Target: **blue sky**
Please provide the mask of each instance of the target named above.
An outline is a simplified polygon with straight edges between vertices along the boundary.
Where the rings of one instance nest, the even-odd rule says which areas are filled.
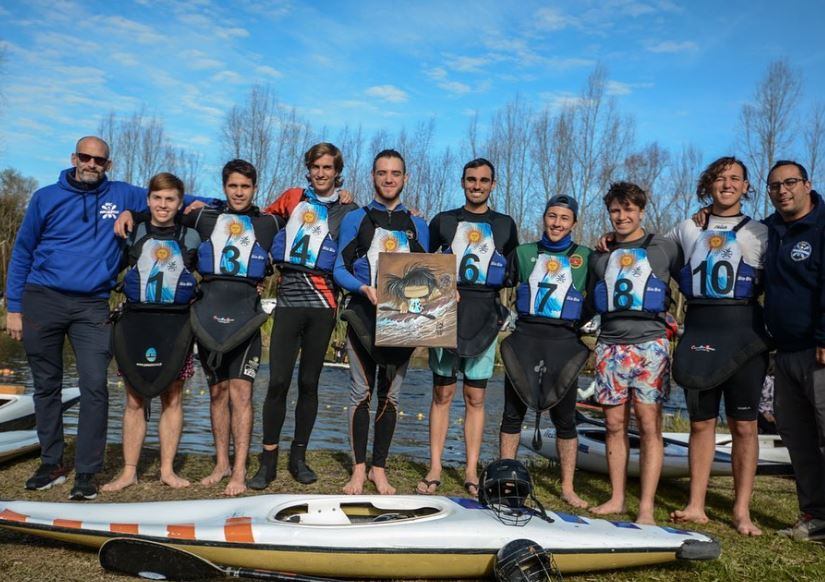
[[[720,2],[663,0],[624,0],[556,2],[320,2],[309,4],[285,0],[95,1],[32,0],[0,4],[0,39],[6,50],[0,79],[0,167],[13,167],[45,184],[52,182],[67,162],[77,136],[96,132],[100,118],[112,110],[124,116],[141,107],[162,118],[175,146],[201,152],[206,167],[220,167],[219,134],[224,115],[232,105],[243,101],[253,83],[270,84],[281,101],[294,107],[317,128],[328,127],[331,135],[345,125],[395,132],[433,116],[440,146],[460,144],[473,110],[483,120],[518,93],[536,108],[557,106],[576,94],[597,62],[605,65],[621,110],[636,117],[638,143],[656,140],[674,151],[687,142],[699,147],[707,160],[737,149],[736,118],[771,60],[783,57],[804,73],[805,91],[802,107],[825,96],[825,45],[820,41],[825,13],[823,2],[767,2]]]

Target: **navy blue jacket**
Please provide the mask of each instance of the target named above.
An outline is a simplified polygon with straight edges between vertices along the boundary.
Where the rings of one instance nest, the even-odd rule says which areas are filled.
[[[796,351],[817,347],[825,347],[825,205],[821,196],[812,190],[813,209],[806,217],[787,224],[776,211],[763,222],[770,228],[765,261],[765,315],[767,327],[780,351]]]

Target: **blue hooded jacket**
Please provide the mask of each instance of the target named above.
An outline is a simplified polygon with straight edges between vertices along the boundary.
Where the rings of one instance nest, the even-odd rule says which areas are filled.
[[[88,191],[75,187],[68,178],[74,175],[74,167],[61,172],[58,182],[40,189],[32,195],[16,239],[9,265],[6,290],[8,312],[22,312],[22,295],[26,284],[46,287],[67,293],[106,298],[115,284],[120,265],[123,240],[114,235],[113,224],[123,210],[147,211],[147,190],[124,182],[110,181],[105,177],[97,187]],[[186,196],[183,203],[187,204],[196,199],[210,203],[214,200]]]
[[[780,350],[790,352],[825,346],[825,204],[819,194],[812,190],[811,195],[814,208],[807,216],[787,224],[777,212],[763,221],[770,229],[765,261],[765,316],[767,327]]]

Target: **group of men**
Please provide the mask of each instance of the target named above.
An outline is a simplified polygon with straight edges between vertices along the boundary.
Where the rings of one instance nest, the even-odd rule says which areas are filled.
[[[400,202],[408,174],[402,155],[392,149],[377,153],[373,163],[374,200],[358,209],[341,185],[344,161],[337,147],[323,142],[306,152],[307,187],[289,189],[262,213],[253,205],[257,184],[255,168],[242,160],[229,161],[223,172],[225,203],[201,198],[179,222],[199,234],[196,269],[202,276],[200,298],[192,304],[192,324],[209,385],[217,464],[203,483],[211,486],[229,476],[226,495],[267,487],[276,477],[279,444],[293,368],[300,352],[295,431],[288,462],[289,473],[303,485],[318,479],[304,458],[318,406],[318,381],[337,312],[346,323],[351,377],[349,428],[354,470],[343,491],[359,495],[369,479],[381,494],[395,494],[385,469],[397,417],[398,398],[412,350],[375,346],[378,255],[382,252],[438,252],[455,254],[459,298],[457,348],[429,350],[433,389],[429,428],[431,463],[416,491],[433,495],[440,485],[450,406],[461,373],[465,406],[465,490],[477,495],[486,386],[493,373],[498,335],[507,315],[499,290],[515,286],[516,330],[500,344],[505,369],[505,408],[500,429],[500,457],[514,458],[527,408],[549,412],[557,429],[563,500],[580,509],[588,506],[572,486],[577,448],[575,418],[576,380],[590,353],[579,337],[581,325],[600,313],[601,327],[595,349],[596,399],[605,411],[611,498],[590,510],[601,515],[624,513],[628,425],[632,403],[642,442],[640,524],[654,522],[654,499],[663,460],[661,407],[670,392],[671,354],[667,314],[672,277],[688,300],[685,331],[673,360],[673,376],[684,386],[691,423],[691,491],[686,508],[671,515],[675,521],[707,522],[704,507],[720,401],[724,394],[727,420],[734,438],[734,527],[745,536],[761,533],[748,514],[758,452],[756,418],[769,349],[777,349],[775,417],[796,472],[801,518],[786,534],[797,539],[825,538],[825,210],[802,165],[782,160],[771,169],[767,189],[777,211],[760,224],[742,214],[742,201],[751,189],[744,163],[731,156],[714,161],[700,177],[696,195],[711,206],[664,235],[647,233],[642,224],[648,195],[636,184],[617,181],[603,197],[613,230],[594,251],[571,240],[580,211],[573,196],[557,195],[545,203],[540,240],[519,245],[515,221],[490,207],[496,169],[486,158],[473,159],[462,168],[463,206],[437,215],[429,225]],[[34,193],[16,243],[9,270],[7,328],[12,337],[23,340],[32,370],[42,465],[26,485],[39,490],[66,481],[59,394],[62,378],[62,346],[66,334],[76,352],[81,398],[72,499],[92,499],[97,493],[93,475],[102,469],[108,402],[106,372],[110,357],[108,296],[117,281],[123,237],[143,222],[156,220],[145,189],[106,179],[110,155],[104,140],[89,136],[78,141],[70,167],[57,183]],[[264,436],[258,471],[247,481],[246,466],[252,420],[251,393],[261,354],[259,287],[274,265],[280,276],[270,349],[270,382],[263,410]],[[124,434],[125,471],[110,490],[135,482]],[[376,399],[371,466],[366,467],[372,398]],[[229,439],[234,440],[235,464],[230,464]],[[184,487],[188,482],[170,477],[167,484]],[[223,314],[230,303],[239,313]],[[341,289],[349,295],[339,306]],[[764,309],[757,300],[764,289]]]

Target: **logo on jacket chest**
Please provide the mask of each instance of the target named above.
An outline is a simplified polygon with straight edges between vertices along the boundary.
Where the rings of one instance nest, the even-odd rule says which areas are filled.
[[[792,260],[799,262],[805,260],[809,258],[812,252],[812,248],[811,244],[806,241],[800,241],[795,244],[790,253]]]
[[[103,219],[115,219],[119,213],[116,204],[111,202],[107,202],[102,204],[99,213]]]

